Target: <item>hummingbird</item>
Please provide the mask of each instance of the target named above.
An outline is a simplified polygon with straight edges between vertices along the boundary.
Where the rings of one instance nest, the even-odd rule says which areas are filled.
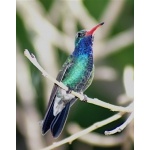
[[[58,85],[54,84],[50,97],[46,113],[42,122],[42,135],[46,134],[48,130],[50,130],[52,134],[53,137],[56,138],[60,135],[64,127],[70,108],[75,102],[78,98],[71,94],[72,90],[76,92],[82,93],[89,87],[92,82],[94,75],[93,53],[93,42],[94,38],[93,34],[95,30],[104,24],[104,22],[102,22],[97,25],[90,30],[87,31],[85,30],[78,31],[75,37],[75,47],[73,52],[67,59],[63,65],[57,76],[56,80],[63,83],[63,84],[67,86],[69,90],[67,91],[66,91],[58,86]]]

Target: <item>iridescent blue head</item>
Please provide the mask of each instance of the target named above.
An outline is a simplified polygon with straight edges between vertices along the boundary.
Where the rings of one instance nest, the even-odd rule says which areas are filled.
[[[82,30],[78,32],[77,33],[75,39],[75,49],[73,53],[75,55],[85,54],[89,54],[92,53],[92,47],[94,38],[93,34],[95,30],[104,24],[104,22],[103,22],[99,24],[94,27],[90,30],[89,31],[83,30]]]

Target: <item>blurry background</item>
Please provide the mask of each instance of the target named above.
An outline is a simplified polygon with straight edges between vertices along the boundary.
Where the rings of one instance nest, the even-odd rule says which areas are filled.
[[[55,141],[58,141],[66,137],[82,128],[86,128],[94,123],[107,118],[115,113],[103,108],[90,104],[84,103],[77,101],[72,107],[64,129],[60,137],[54,140],[49,132],[44,136],[41,135],[40,121],[43,119],[51,91],[53,83],[44,77],[42,75],[25,57],[23,53],[25,48],[26,48],[37,57],[38,61],[41,65],[51,76],[56,77],[62,65],[68,56],[74,50],[74,40],[76,32],[83,29],[90,29],[98,23],[104,21],[105,23],[102,28],[98,29],[95,33],[94,44],[94,52],[95,74],[93,83],[85,93],[92,98],[98,98],[102,100],[113,104],[125,106],[129,104],[133,99],[133,76],[134,54],[134,41],[133,37],[134,25],[134,0],[128,0],[75,0],[17,0],[16,21],[17,68],[16,121],[16,140],[17,150],[37,150],[49,145]],[[116,121],[99,129],[98,129],[82,138],[76,140],[71,144],[66,144],[55,149],[62,150],[132,150],[134,146],[133,129],[133,121],[123,132],[110,136],[105,136],[103,131],[113,129],[124,122],[126,118],[124,117]]]

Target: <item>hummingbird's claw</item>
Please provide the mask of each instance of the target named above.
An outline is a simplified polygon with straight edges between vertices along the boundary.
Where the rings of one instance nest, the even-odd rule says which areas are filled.
[[[66,93],[69,94],[72,92],[72,89],[68,87],[68,91],[67,89]]]
[[[84,94],[83,97],[84,95],[84,99],[81,101],[86,102],[87,102],[88,97],[86,97],[88,96]]]

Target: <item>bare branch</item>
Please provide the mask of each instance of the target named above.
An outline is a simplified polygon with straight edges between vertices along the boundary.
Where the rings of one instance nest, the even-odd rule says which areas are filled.
[[[111,135],[113,136],[109,135],[111,136],[107,136],[94,132],[89,132],[91,133],[87,133],[87,134],[82,136],[78,138],[78,140],[93,146],[109,147],[121,145],[123,142],[124,144],[124,141],[126,137],[124,136],[124,132],[123,134],[119,134],[115,136]],[[67,126],[67,131],[72,135],[82,130],[85,130],[76,123],[69,123]]]
[[[132,112],[126,121],[121,125],[113,130],[109,131],[105,131],[105,135],[109,135],[114,134],[118,132],[120,132],[133,120],[134,114],[133,112]]]
[[[94,130],[101,127],[114,121],[120,118],[121,118],[124,113],[118,113],[102,121],[95,123],[91,126],[81,131],[76,133],[77,134],[73,134],[73,135],[58,142],[53,143],[52,145],[47,147],[41,150],[50,150],[60,146],[67,143],[71,144],[74,140]]]
[[[109,109],[113,111],[129,112],[132,112],[132,108],[113,105],[102,101],[96,98],[92,99],[92,98],[87,97],[87,102],[93,104]],[[24,52],[25,56],[41,71],[43,75],[56,84],[62,88],[67,91],[68,89],[67,85],[66,87],[62,82],[59,82],[52,77],[50,76],[49,75],[39,64],[36,59],[36,58],[32,53],[31,55],[27,49]],[[76,92],[72,91],[71,94],[75,95],[77,97],[82,101],[84,100],[84,95],[80,94]]]

